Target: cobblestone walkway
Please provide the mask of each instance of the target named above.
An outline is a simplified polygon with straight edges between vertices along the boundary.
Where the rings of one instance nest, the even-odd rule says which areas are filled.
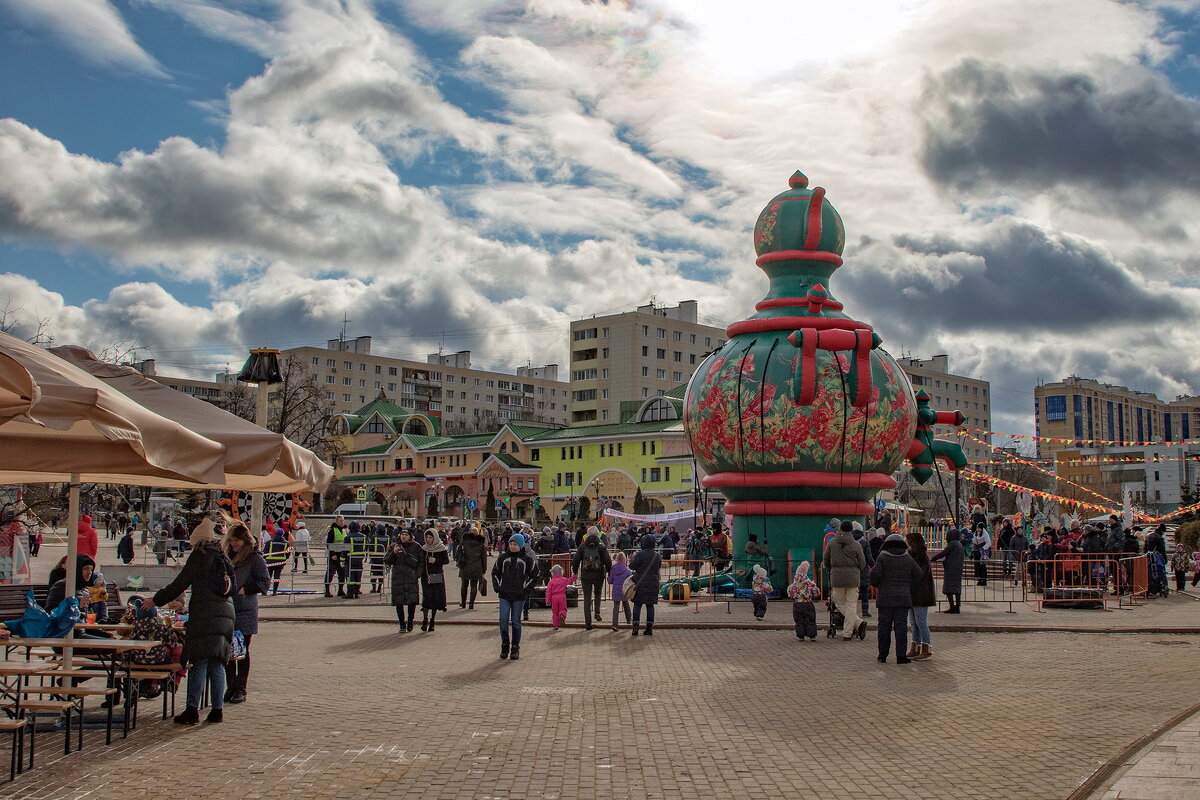
[[[1194,697],[1200,637],[1175,635],[1038,633],[936,634],[934,659],[905,666],[875,662],[873,641],[801,643],[784,631],[660,630],[651,640],[600,630],[529,630],[519,663],[497,660],[498,636],[492,627],[445,626],[430,634],[395,634],[392,625],[265,623],[255,642],[250,701],[228,709],[225,724],[184,728],[158,721],[149,702],[137,733],[107,749],[95,733],[84,752],[62,757],[49,736],[40,741],[37,769],[0,788],[0,796],[13,798],[202,797],[211,800],[271,798],[670,798],[811,796],[825,798],[1063,798],[1110,757],[1179,710],[1182,698]]]

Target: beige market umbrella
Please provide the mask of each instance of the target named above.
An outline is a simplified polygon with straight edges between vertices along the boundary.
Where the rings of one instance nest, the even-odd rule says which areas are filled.
[[[84,371],[45,350],[5,334],[0,334],[0,483],[69,483],[68,542],[67,564],[73,565],[78,552],[79,486],[82,481],[156,486],[164,481],[201,485],[223,483],[224,446],[149,410]],[[70,565],[66,570],[66,597],[75,595],[75,570]]]
[[[306,491],[323,492],[332,480],[333,470],[312,452],[275,433],[217,407],[151,380],[132,368],[102,362],[86,349],[72,346],[53,348],[50,352],[77,366],[137,403],[198,433],[225,446],[224,479],[219,488],[288,493]],[[165,482],[157,485],[174,489],[175,483]],[[196,488],[190,484],[182,488]]]

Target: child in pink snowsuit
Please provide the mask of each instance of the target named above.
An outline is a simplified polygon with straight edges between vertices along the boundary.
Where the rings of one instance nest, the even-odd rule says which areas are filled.
[[[567,614],[567,601],[566,590],[575,580],[574,575],[570,578],[564,577],[562,567],[556,564],[551,569],[551,576],[545,591],[546,602],[551,608],[554,629],[558,629],[565,623]]]

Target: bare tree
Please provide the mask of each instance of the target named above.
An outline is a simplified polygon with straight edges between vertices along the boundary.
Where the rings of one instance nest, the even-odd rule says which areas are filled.
[[[0,331],[23,339],[32,344],[47,347],[53,343],[53,336],[49,333],[50,325],[50,317],[35,317],[32,324],[27,323],[22,315],[24,310],[21,306],[14,307],[10,297],[0,309]]]

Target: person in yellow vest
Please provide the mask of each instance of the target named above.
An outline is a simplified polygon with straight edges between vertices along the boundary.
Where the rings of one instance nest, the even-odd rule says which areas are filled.
[[[338,515],[330,526],[326,540],[328,559],[328,563],[324,581],[325,585],[324,597],[331,597],[330,587],[333,580],[336,575],[338,586],[337,596],[342,597],[346,596],[345,587],[350,546],[346,524],[343,516]]]
[[[361,588],[362,576],[368,548],[367,538],[357,521],[349,522],[347,537],[349,544],[349,549],[347,587],[347,597],[353,599],[361,596]]]
[[[282,572],[290,557],[291,549],[287,539],[288,533],[281,527],[276,527],[272,538],[267,542],[263,554],[271,581],[271,595],[277,595]]]

